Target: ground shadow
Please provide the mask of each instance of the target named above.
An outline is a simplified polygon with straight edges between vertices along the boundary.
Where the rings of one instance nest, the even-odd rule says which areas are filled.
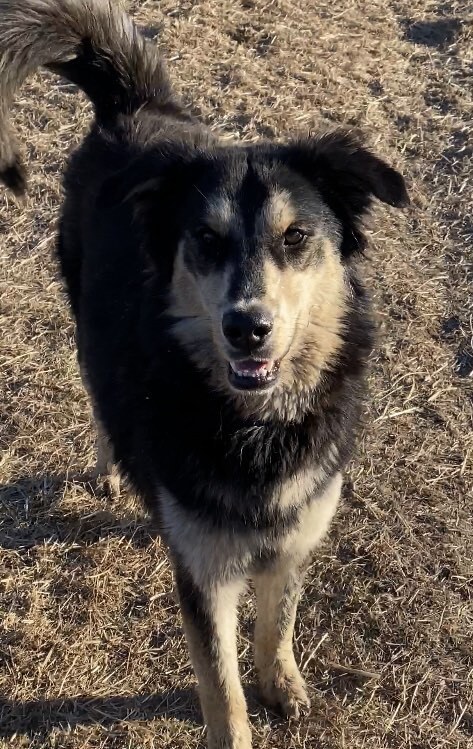
[[[32,700],[23,702],[0,698],[0,738],[8,739],[16,735],[32,737],[46,736],[55,728],[66,730],[80,726],[100,725],[105,728],[115,726],[121,722],[152,720],[157,718],[170,719],[202,726],[203,722],[197,690],[192,688],[169,690],[158,693],[130,696],[118,696],[96,697],[81,695],[59,699]],[[249,713],[253,720],[260,718],[272,727],[286,725],[287,721],[277,714],[266,709],[260,700],[255,684],[244,687]]]
[[[465,260],[468,268],[473,257],[471,250],[473,237],[473,219],[467,209],[462,209],[461,204],[453,204],[450,208],[444,207],[443,212],[443,218],[448,228],[450,237],[454,240],[458,248],[447,255],[447,265],[454,283],[458,283],[460,288],[464,282],[462,274]],[[460,314],[447,317],[441,324],[440,337],[452,346],[454,359],[453,368],[456,375],[461,378],[469,378],[473,372],[473,349],[471,341],[469,318],[467,312],[462,321]],[[444,180],[449,180],[457,174],[466,174],[468,166],[473,157],[473,148],[466,128],[456,129],[451,133],[449,143],[440,154],[434,167],[434,171],[442,176]],[[467,275],[467,282],[472,281],[473,277],[470,271]]]
[[[77,726],[88,726],[96,724],[106,727],[124,721],[150,720],[156,718],[170,718],[199,725],[202,721],[196,692],[191,689],[177,689],[156,694],[148,694],[136,696],[112,696],[101,698],[82,695],[62,699],[36,700],[21,702],[0,699],[0,738],[8,738],[18,734],[30,736],[49,733],[53,728],[73,728]]]
[[[86,545],[94,543],[101,539],[112,537],[126,538],[134,548],[143,548],[153,543],[158,532],[151,519],[119,515],[113,512],[113,503],[105,492],[100,490],[88,474],[77,474],[64,476],[42,475],[22,477],[12,482],[0,485],[0,507],[2,511],[2,522],[0,528],[0,548],[9,549],[28,549],[48,541],[75,543]],[[82,513],[63,509],[61,503],[66,485],[78,482],[83,490],[99,496],[103,503],[103,507],[92,513]]]
[[[152,41],[158,41],[163,32],[163,24],[155,24],[153,25],[140,26],[140,31],[143,36],[148,39]]]
[[[407,18],[402,20],[401,23],[404,29],[404,37],[409,42],[434,48],[443,49],[447,47],[455,41],[462,27],[462,23],[460,19],[453,17],[448,17],[435,20],[413,21]]]

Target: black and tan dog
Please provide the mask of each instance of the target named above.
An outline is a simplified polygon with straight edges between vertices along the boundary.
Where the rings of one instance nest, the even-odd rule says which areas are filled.
[[[248,579],[253,579],[257,600],[255,660],[264,699],[294,719],[309,700],[292,652],[292,634],[304,569],[315,546],[326,531],[339,501],[343,470],[351,451],[363,394],[365,364],[371,345],[371,328],[365,295],[350,261],[365,245],[361,222],[374,197],[396,207],[409,202],[402,177],[349,134],[338,132],[282,144],[226,145],[194,119],[174,96],[156,49],[143,38],[113,0],[0,0],[0,171],[4,182],[18,193],[26,186],[23,170],[9,130],[8,107],[18,85],[40,65],[77,84],[92,100],[96,117],[89,135],[70,161],[65,180],[65,202],[60,225],[58,255],[76,323],[79,358],[101,432],[99,461],[103,467],[117,464],[159,520],[173,563],[184,623],[212,749],[250,749],[251,736],[238,669],[236,639],[238,598]]]

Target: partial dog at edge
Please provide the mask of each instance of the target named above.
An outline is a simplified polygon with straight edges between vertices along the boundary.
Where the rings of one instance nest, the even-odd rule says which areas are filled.
[[[326,531],[339,501],[343,469],[350,456],[363,399],[366,361],[373,342],[367,298],[351,261],[366,246],[361,221],[375,198],[401,208],[409,202],[402,177],[364,147],[358,136],[338,131],[285,143],[225,144],[195,119],[174,95],[159,54],[112,0],[0,0],[0,176],[17,194],[25,190],[25,176],[8,124],[8,109],[17,87],[41,65],[78,85],[91,98],[96,114],[91,130],[68,164],[57,252],[76,326],[80,366],[99,426],[99,469],[118,466],[159,522],[173,564],[184,623],[211,749],[250,749],[251,733],[238,668],[236,641],[238,599],[248,580],[253,580],[257,601],[254,654],[262,696],[269,706],[296,720],[309,700],[293,654],[292,635],[303,575],[312,551]]]

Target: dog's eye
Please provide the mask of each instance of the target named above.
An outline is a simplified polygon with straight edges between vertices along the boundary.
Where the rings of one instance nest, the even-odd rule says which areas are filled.
[[[200,227],[195,234],[197,239],[200,243],[209,247],[218,245],[220,242],[220,237],[213,231],[207,227]]]
[[[293,247],[302,245],[306,241],[307,235],[302,229],[295,227],[289,227],[286,231],[284,235],[284,245]]]

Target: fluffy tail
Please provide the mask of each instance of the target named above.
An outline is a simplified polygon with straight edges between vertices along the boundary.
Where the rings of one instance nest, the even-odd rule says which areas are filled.
[[[117,0],[0,0],[0,179],[18,195],[25,191],[25,174],[9,124],[9,111],[15,92],[25,79],[39,67],[44,66],[58,73],[81,88],[92,101],[98,123],[110,127],[119,114],[131,114],[149,103],[167,104],[174,101],[169,82],[156,47],[141,36],[131,20],[120,8]]]

